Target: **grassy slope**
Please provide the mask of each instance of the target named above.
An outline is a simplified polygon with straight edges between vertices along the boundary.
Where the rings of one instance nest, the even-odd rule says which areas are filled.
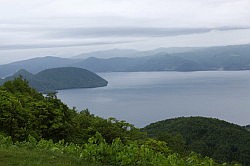
[[[22,149],[19,151],[9,149],[5,149],[1,148],[0,151],[0,165],[3,166],[96,166],[100,164],[91,164],[84,161],[80,161],[72,157],[71,157],[64,155],[56,154],[56,155],[49,152],[43,151],[43,152],[32,150],[26,150]]]

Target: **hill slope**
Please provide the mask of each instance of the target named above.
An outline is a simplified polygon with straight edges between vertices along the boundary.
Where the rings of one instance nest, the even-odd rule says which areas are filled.
[[[148,132],[149,136],[159,138],[163,141],[165,139],[164,134],[181,135],[183,138],[188,149],[195,152],[202,154],[202,155],[211,157],[215,159],[220,162],[230,161],[228,162],[237,161],[245,165],[250,165],[250,132],[243,127],[220,120],[216,119],[200,117],[190,117],[186,118],[182,117],[183,118],[178,118],[161,121],[150,124],[141,130]]]
[[[62,68],[58,68],[48,69],[40,72],[35,75],[34,75],[30,73],[25,70],[21,70],[16,73],[12,76],[5,78],[2,82],[2,83],[6,81],[12,80],[15,78],[19,77],[20,75],[29,82],[30,86],[38,90],[39,91],[52,91],[65,89],[80,88],[90,88],[106,86],[108,82],[96,74],[87,70],[78,68],[68,67],[64,67]]]
[[[250,68],[250,45],[234,45],[230,46],[205,48],[196,51],[183,53],[173,54],[173,56],[176,56],[188,59],[200,64],[200,65],[204,67],[204,70],[216,70],[220,69],[225,70],[249,70]]]

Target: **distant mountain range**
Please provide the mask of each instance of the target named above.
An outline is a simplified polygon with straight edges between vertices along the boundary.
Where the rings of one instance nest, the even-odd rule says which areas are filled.
[[[175,47],[165,48],[161,47],[156,49],[145,51],[139,51],[132,49],[112,49],[108,50],[96,51],[88,53],[84,53],[73,57],[71,58],[78,59],[83,59],[87,57],[105,58],[122,57],[137,57],[148,56],[164,52],[164,53],[168,53],[170,54],[175,53],[179,53],[188,52],[201,49],[201,47]]]
[[[80,88],[93,88],[98,87],[107,86],[108,82],[96,74],[87,70],[79,68],[69,67],[63,67],[61,68],[56,68],[44,70],[34,75],[31,73],[25,70],[24,69],[20,70],[13,75],[0,80],[0,85],[7,81],[12,80],[20,76],[21,76],[28,81],[30,86],[41,92],[47,92],[65,89]]]
[[[37,73],[46,69],[58,67],[74,67],[83,68],[95,72],[125,72],[148,71],[199,71],[222,70],[250,70],[250,45],[233,45],[231,46],[224,46],[201,48],[174,48],[170,49],[166,48],[161,48],[149,51],[140,52],[135,50],[121,50],[117,49],[93,52],[92,53],[84,54],[68,59],[66,58],[50,57],[36,58],[3,65],[0,65],[0,77],[5,77],[11,75],[20,69],[24,69],[32,73]],[[96,56],[113,57],[111,58],[102,58],[90,57],[86,59],[82,58],[87,56]]]

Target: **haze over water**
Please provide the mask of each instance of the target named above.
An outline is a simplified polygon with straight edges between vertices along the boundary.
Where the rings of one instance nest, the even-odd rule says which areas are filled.
[[[142,127],[150,123],[170,118],[182,116],[199,116],[214,117],[242,125],[250,124],[250,71],[208,71],[204,72],[136,72],[130,73],[126,72],[122,73],[103,73],[98,74],[110,82],[107,87],[91,89],[72,89],[59,91],[58,96],[62,101],[66,103],[71,107],[76,106],[78,110],[88,108],[91,113],[105,118],[114,117],[120,120],[124,120],[135,125],[137,127]]]

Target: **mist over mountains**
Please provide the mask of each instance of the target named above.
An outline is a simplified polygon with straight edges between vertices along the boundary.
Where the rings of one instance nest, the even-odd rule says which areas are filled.
[[[125,50],[117,49],[93,52],[91,53],[83,54],[70,58],[62,58],[49,56],[40,58],[35,58],[3,65],[0,65],[0,77],[5,77],[11,75],[21,69],[24,69],[34,74],[46,69],[61,67],[74,67],[83,68],[95,72],[128,72],[151,71],[201,71],[224,70],[250,70],[250,44],[246,45],[238,45],[224,46],[201,48],[174,48],[170,49],[166,48],[161,48],[153,50],[147,51]],[[97,57],[110,57],[108,58],[95,58]]]

